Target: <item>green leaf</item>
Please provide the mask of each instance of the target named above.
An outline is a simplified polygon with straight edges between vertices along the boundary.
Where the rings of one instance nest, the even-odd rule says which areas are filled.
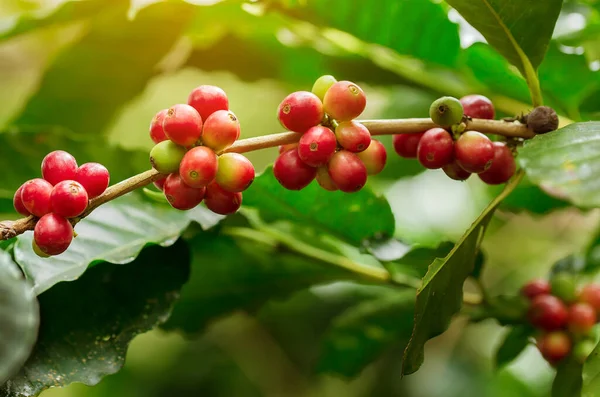
[[[552,385],[551,397],[573,397],[582,395],[582,373],[583,365],[571,358],[567,358],[558,365],[556,375]],[[596,390],[594,395],[597,395],[597,388]]]
[[[394,219],[389,205],[386,199],[365,188],[356,193],[330,192],[323,189],[314,181],[307,187],[301,191],[291,191],[283,188],[273,175],[272,167],[268,167],[253,183],[250,189],[244,193],[244,205],[258,209],[262,218],[268,222],[287,220],[305,225],[310,225],[315,229],[334,236],[353,245],[361,246],[366,240],[393,236],[394,231]]]
[[[15,259],[22,268],[27,278],[33,283],[36,294],[40,294],[62,281],[69,281],[77,279],[92,265],[102,261],[118,264],[126,264],[134,260],[146,244],[169,245],[176,241],[192,220],[198,221],[206,228],[214,226],[221,218],[201,205],[190,211],[178,211],[167,205],[156,204],[145,200],[137,193],[132,193],[108,203],[98,208],[76,225],[77,236],[67,251],[62,254],[48,258],[39,258],[32,249],[33,232],[28,232],[19,236],[15,248]]]
[[[18,371],[25,362],[32,350],[38,333],[39,317],[39,309],[35,295],[32,291],[30,283],[26,281],[8,253],[0,250],[0,295],[1,299],[0,322],[0,375],[0,385]]]
[[[518,357],[527,346],[533,330],[529,327],[525,326],[516,326],[511,328],[509,332],[506,335],[502,343],[496,352],[495,359],[495,364],[498,369],[508,364]]]
[[[427,273],[423,279],[422,286],[418,289],[415,313],[414,326],[410,342],[405,350],[402,374],[409,374],[418,370],[424,359],[424,346],[426,341],[444,332],[448,327],[453,316],[459,311],[462,304],[464,282],[473,270],[476,255],[488,224],[491,219],[496,208],[504,198],[510,194],[520,181],[523,174],[519,172],[506,186],[503,192],[493,200],[467,231],[445,258],[438,258],[433,261]]]
[[[539,185],[546,191],[554,195],[567,200],[581,207],[596,207],[600,205],[600,172],[600,122],[584,122],[571,124],[556,131],[537,136],[533,139],[526,141],[524,145],[520,150],[517,159],[526,172],[531,181]]]
[[[584,364],[582,376],[583,380],[582,397],[595,397],[597,394],[600,387],[600,344],[598,344],[589,356]]]
[[[415,295],[413,290],[400,291],[388,290],[379,298],[361,302],[345,311],[334,319],[330,329],[325,338],[323,350],[317,365],[317,370],[321,372],[338,374],[349,378],[357,376],[366,366],[379,357],[384,350],[396,345],[405,346],[408,342],[412,330]]]
[[[50,387],[64,386],[74,382],[95,385],[105,376],[116,372],[123,366],[128,345],[135,336],[148,330],[165,321],[182,285],[186,282],[189,272],[189,253],[186,245],[182,240],[168,248],[149,247],[132,263],[127,266],[105,264],[93,268],[77,281],[59,284],[39,297],[42,322],[38,341],[32,354],[21,371],[0,389],[0,395],[7,397],[22,397],[33,396]]]

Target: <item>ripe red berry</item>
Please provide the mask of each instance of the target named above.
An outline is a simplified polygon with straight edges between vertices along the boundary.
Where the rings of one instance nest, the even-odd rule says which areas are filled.
[[[460,101],[462,105],[464,110],[464,114],[472,118],[489,119],[494,119],[495,115],[495,110],[492,101],[488,98],[482,95],[468,95],[461,98]]]
[[[366,166],[368,175],[375,175],[379,173],[384,169],[387,159],[387,152],[385,147],[380,141],[376,140],[371,140],[370,144],[366,150],[356,154],[362,161]]]
[[[451,135],[444,129],[436,127],[426,131],[420,139],[417,151],[417,156],[420,163],[425,167],[431,169],[438,169],[452,162],[454,154],[454,143]]]
[[[483,134],[475,131],[465,131],[455,143],[454,148],[454,155],[456,160],[461,167],[467,171],[473,173],[480,173],[490,168],[494,155],[494,146],[491,140]]]
[[[300,158],[307,164],[313,167],[317,167],[322,165],[326,165],[335,152],[337,145],[336,136],[330,129],[319,125],[312,127],[305,133],[301,136],[298,146],[298,153]]]
[[[163,124],[163,128],[166,135],[171,141],[180,146],[189,147],[193,145],[198,141],[202,134],[203,121],[199,113],[192,107],[186,104],[176,104],[168,109],[167,113],[164,117]]]
[[[360,87],[354,83],[349,81],[338,81],[332,85],[326,92],[324,96],[323,103],[324,109],[326,113],[339,122],[348,121],[355,119],[363,112],[366,106],[366,95]]]
[[[241,192],[247,189],[251,184],[255,177],[255,170],[251,161],[241,154],[237,153],[226,153],[218,156],[218,169],[215,180],[220,186],[222,188],[230,192]]]
[[[551,285],[549,281],[542,279],[536,279],[530,281],[521,288],[521,294],[531,300],[536,297],[542,295],[549,295],[551,292]]]
[[[217,152],[222,150],[232,145],[240,136],[240,124],[238,119],[234,113],[228,110],[218,110],[211,114],[204,122],[202,133],[202,143]]]
[[[205,146],[199,146],[191,149],[185,154],[180,164],[179,173],[184,182],[190,187],[199,188],[207,185],[214,180],[218,169],[218,159],[213,150]]]
[[[197,87],[189,94],[187,104],[195,108],[197,112],[201,115],[202,120],[206,120],[210,115],[219,110],[229,110],[229,104],[227,96],[224,90],[219,87],[211,85],[201,85]]]
[[[215,182],[214,182],[207,186],[205,201],[206,207],[217,214],[226,215],[235,213],[240,207],[242,203],[242,192],[229,192],[225,190]]]
[[[14,195],[13,198],[13,204],[16,211],[20,214],[24,216],[28,216],[32,215],[30,213],[24,205],[21,196],[23,188],[22,184],[17,190]]]
[[[156,113],[154,117],[152,118],[149,129],[149,134],[152,140],[155,144],[163,141],[168,139],[164,132],[163,125],[164,118],[169,110],[167,109],[163,109]]]
[[[328,168],[326,166],[322,166],[317,168],[316,180],[321,187],[326,190],[331,191],[335,191],[339,190],[331,178],[329,174]]]
[[[362,189],[367,180],[367,168],[359,157],[354,153],[344,150],[342,150],[335,153],[328,165],[328,169],[329,175],[334,183],[341,191],[349,193],[356,192]]]
[[[564,332],[551,332],[541,336],[538,341],[538,348],[543,357],[551,364],[556,364],[567,356],[570,352],[572,347],[572,343],[568,335]]]
[[[584,303],[575,303],[569,307],[568,329],[573,335],[583,336],[588,334],[596,323],[597,317],[595,309],[590,304]]]
[[[75,180],[83,186],[87,192],[89,200],[101,195],[108,187],[110,180],[110,175],[108,169],[101,164],[92,162],[90,163],[85,163],[78,168]]]
[[[313,93],[305,91],[298,91],[287,96],[280,104],[278,108],[278,118],[283,127],[291,131],[302,133],[306,132],[308,129],[321,123],[324,116],[323,105],[320,99]]]
[[[316,168],[310,166],[303,162],[300,157],[297,150],[289,150],[279,155],[275,162],[274,161],[273,170],[274,176],[283,187],[289,190],[300,190],[307,186],[312,182],[316,175]]]
[[[470,177],[471,173],[465,170],[454,160],[450,163],[442,167],[445,174],[450,178],[454,180],[460,181],[464,181]]]
[[[568,316],[568,311],[566,305],[561,300],[554,296],[550,295],[539,295],[532,300],[528,313],[529,320],[534,326],[547,331],[551,331],[563,328],[567,324]]]
[[[165,196],[172,207],[179,210],[189,210],[201,203],[205,196],[206,191],[206,187],[194,188],[187,185],[180,176],[178,173],[172,173],[166,179],[163,187],[163,191]]]
[[[591,305],[596,311],[600,316],[600,284],[591,283],[583,287],[579,294],[579,301],[587,303]]]
[[[278,149],[280,154],[286,151],[290,150],[295,149],[298,147],[298,143],[294,143],[290,144],[280,145]]]
[[[65,151],[57,150],[46,155],[43,160],[41,165],[42,177],[51,184],[54,185],[64,180],[74,180],[78,166],[76,160],[72,155]]]
[[[494,185],[505,183],[513,176],[516,170],[516,165],[514,157],[511,151],[505,143],[499,142],[493,142],[494,154],[491,165],[487,170],[479,174],[478,175],[481,180],[487,184]]]
[[[51,183],[41,178],[35,178],[24,183],[22,187],[21,198],[24,206],[30,214],[40,217],[52,211],[50,198],[53,187]]]
[[[423,136],[425,132],[409,134],[398,134],[393,136],[393,145],[395,150],[398,155],[404,158],[416,158],[418,145],[422,136]]]
[[[88,203],[88,195],[86,190],[79,182],[67,180],[60,182],[54,186],[50,198],[52,210],[56,214],[66,218],[72,218],[81,215],[87,207]]]
[[[344,149],[356,153],[366,150],[370,144],[371,140],[371,136],[369,130],[361,123],[354,121],[348,121],[344,122],[340,122],[334,132],[339,143]]]
[[[158,189],[162,191],[164,186],[165,180],[166,182],[167,177],[163,177],[163,178],[156,180],[158,181],[153,182],[154,186]]]
[[[41,251],[47,255],[57,255],[63,253],[68,248],[72,241],[74,233],[71,223],[65,218],[55,213],[50,213],[41,217],[36,224],[34,231],[34,238],[35,242]]]

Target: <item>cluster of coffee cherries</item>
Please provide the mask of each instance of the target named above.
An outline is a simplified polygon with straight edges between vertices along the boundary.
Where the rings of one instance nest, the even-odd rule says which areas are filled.
[[[34,230],[33,249],[36,254],[42,257],[47,257],[63,253],[70,245],[74,236],[74,231],[70,219],[80,216],[88,208],[89,200],[99,196],[105,191],[109,184],[110,176],[107,168],[98,163],[86,163],[78,166],[76,159],[69,152],[57,150],[46,155],[42,161],[41,168],[42,178],[36,178],[27,181],[18,188],[14,195],[13,202],[15,210],[25,216],[33,216],[38,218]]]
[[[151,139],[156,143],[150,153],[150,161],[154,169],[166,176],[156,181],[155,186],[161,190],[172,207],[181,210],[190,210],[204,201],[207,208],[218,214],[226,215],[234,213],[240,208],[242,201],[242,191],[248,188],[255,178],[255,170],[253,164],[244,156],[238,153],[221,153],[239,139],[241,130],[238,118],[229,108],[229,101],[225,91],[216,86],[202,85],[197,87],[190,93],[186,104],[176,104],[167,109],[160,110],[152,119],[149,131]]]
[[[550,364],[555,365],[571,354],[580,362],[584,362],[595,346],[595,340],[591,333],[594,326],[600,319],[600,284],[591,283],[577,289],[575,282],[571,275],[564,273],[558,273],[550,282],[544,279],[537,279],[529,282],[520,291],[529,301],[529,306],[527,314],[528,321],[541,332],[537,339],[537,346],[542,355]]]
[[[298,143],[279,146],[280,153],[273,166],[274,176],[283,187],[290,190],[300,190],[306,187],[315,179],[321,187],[329,191],[339,190],[347,193],[358,192],[366,183],[368,175],[374,175],[382,171],[387,159],[386,150],[382,143],[371,138],[369,130],[362,124],[354,120],[363,112],[366,106],[366,95],[358,85],[350,81],[338,81],[330,74],[318,78],[313,85],[312,92],[300,91],[289,94],[278,106],[278,118],[283,127],[300,135]]]
[[[495,110],[493,104],[489,98],[481,95],[469,95],[458,99],[451,97],[442,97],[433,102],[429,111],[432,121],[439,126],[427,130],[395,135],[393,139],[394,150],[403,158],[416,158],[426,169],[442,169],[448,177],[455,180],[464,181],[475,173],[484,182],[491,185],[506,183],[516,171],[516,167],[513,152],[504,142],[493,142],[485,135],[476,131],[460,131],[465,128],[463,122],[469,118],[486,119],[495,119]]]

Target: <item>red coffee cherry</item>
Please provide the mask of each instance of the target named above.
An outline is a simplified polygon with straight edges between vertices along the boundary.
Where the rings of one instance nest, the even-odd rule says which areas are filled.
[[[16,211],[20,214],[24,216],[28,216],[32,215],[30,213],[24,205],[21,196],[23,188],[22,184],[17,190],[14,195],[13,198],[13,204]]]
[[[371,140],[371,136],[369,130],[361,123],[354,121],[347,121],[345,122],[340,122],[335,130],[335,135],[340,145],[345,149],[351,152],[357,153],[366,150],[370,144]]]
[[[278,108],[278,118],[283,127],[291,131],[302,133],[306,132],[308,129],[321,123],[324,116],[323,105],[320,99],[313,93],[305,91],[298,91],[287,96],[280,104]]]
[[[543,357],[551,364],[556,364],[567,356],[571,352],[572,342],[569,337],[565,332],[558,331],[548,333],[541,336],[538,341],[538,348]]]
[[[211,114],[204,122],[202,132],[202,144],[218,152],[230,146],[239,138],[241,130],[239,121],[235,114],[228,110],[218,110]]]
[[[167,109],[163,109],[156,113],[156,114],[151,121],[149,129],[149,133],[150,137],[155,144],[164,141],[168,139],[164,132],[163,125],[164,118],[169,110]]]
[[[478,95],[474,94],[462,97],[460,100],[464,110],[464,114],[472,118],[487,119],[495,119],[495,111],[494,106],[491,100],[483,95]]]
[[[204,146],[199,146],[191,149],[185,154],[180,164],[179,173],[184,182],[189,186],[195,188],[200,188],[206,186],[215,179],[218,168],[218,158],[212,149]]]
[[[280,154],[286,151],[290,150],[295,149],[298,147],[298,143],[294,143],[290,144],[280,145],[278,149]]]
[[[163,128],[166,135],[172,142],[180,146],[189,147],[194,145],[200,138],[202,134],[203,121],[199,113],[193,107],[186,104],[176,104],[168,109],[167,113],[164,117],[163,124]]]
[[[579,294],[579,301],[590,304],[596,311],[600,316],[600,284],[592,283],[583,287]]]
[[[88,195],[86,190],[79,182],[66,180],[56,184],[52,190],[50,201],[53,212],[65,218],[72,218],[80,215],[84,212],[88,205]]]
[[[316,168],[310,166],[303,162],[300,157],[297,150],[289,150],[279,155],[273,166],[273,172],[275,177],[283,187],[289,190],[300,190],[307,186],[312,182],[316,175]]]
[[[409,134],[401,134],[393,135],[393,145],[395,150],[398,155],[404,158],[417,158],[417,149],[421,138],[425,132]]]
[[[514,174],[516,170],[516,165],[514,157],[511,151],[505,143],[499,142],[493,142],[494,154],[491,165],[487,170],[479,174],[478,175],[481,180],[486,183],[492,185],[496,185],[506,183]]]
[[[338,122],[349,121],[358,117],[364,110],[366,106],[366,95],[360,87],[354,83],[349,81],[338,81],[329,88],[324,95],[323,104],[325,112]]]
[[[490,168],[494,155],[494,146],[491,140],[483,134],[475,131],[465,131],[454,144],[454,155],[456,160],[461,167],[467,171],[473,173],[480,173]]]
[[[75,180],[83,186],[87,192],[89,200],[95,198],[101,195],[108,187],[110,180],[110,175],[108,170],[102,164],[92,162],[88,163],[85,163],[78,168]]]
[[[335,152],[337,146],[336,135],[329,128],[318,125],[310,128],[300,139],[298,146],[298,155],[305,163],[313,167],[316,167],[326,165]]]
[[[339,190],[331,178],[329,174],[328,168],[326,166],[322,166],[317,168],[316,180],[321,187],[326,190],[331,191],[335,191]]]
[[[543,295],[549,295],[551,292],[551,285],[549,281],[542,279],[536,279],[530,281],[521,288],[521,294],[530,300],[538,296]]]
[[[419,161],[425,168],[432,169],[439,169],[453,161],[454,151],[454,142],[451,135],[444,129],[436,127],[429,130],[424,133],[419,142],[417,150],[417,156]]]
[[[40,217],[52,211],[51,206],[50,198],[53,187],[51,183],[46,180],[39,178],[35,178],[24,183],[22,187],[21,198],[23,205],[28,212],[38,217]]]
[[[364,151],[356,154],[362,161],[366,166],[368,175],[375,175],[381,172],[384,168],[386,164],[387,158],[387,152],[385,147],[380,141],[376,140],[371,140],[369,147]]]
[[[64,180],[74,180],[78,166],[74,157],[66,151],[56,150],[46,155],[43,160],[41,166],[42,177],[51,184],[54,185]]]
[[[226,153],[218,156],[218,169],[215,180],[222,189],[231,192],[241,192],[247,189],[251,184],[255,177],[255,169],[251,161],[241,154],[237,153]]]
[[[163,187],[163,191],[165,196],[172,207],[179,210],[189,210],[201,203],[205,196],[206,191],[206,187],[194,188],[187,185],[180,176],[178,173],[171,173],[166,179]]]
[[[235,213],[241,206],[243,197],[241,192],[229,192],[225,190],[217,183],[213,182],[207,186],[205,201],[206,207],[217,214],[226,215]]]
[[[539,295],[532,300],[528,313],[528,317],[531,324],[538,328],[548,331],[558,330],[562,328],[567,324],[568,316],[568,311],[566,305],[559,299],[551,295]]]
[[[201,85],[192,90],[190,94],[189,93],[187,104],[195,108],[203,120],[207,120],[208,117],[215,112],[221,110],[229,110],[229,104],[227,96],[224,90],[219,87],[211,85]]]
[[[66,251],[73,239],[73,228],[70,222],[65,218],[55,213],[50,213],[41,217],[36,224],[34,231],[34,240],[40,250],[47,255],[58,255]]]
[[[162,191],[163,191],[164,184],[167,178],[168,177],[163,177],[163,178],[156,180],[158,181],[153,182],[154,186],[158,189]]]
[[[442,167],[445,174],[449,177],[454,180],[460,181],[464,181],[470,177],[471,173],[465,170],[454,160],[450,163]]]
[[[569,307],[568,329],[573,335],[582,336],[588,335],[591,330],[597,321],[597,317],[595,309],[590,304],[584,303],[575,303]]]
[[[345,150],[341,150],[334,154],[328,165],[328,169],[329,175],[334,183],[341,191],[349,193],[356,192],[362,189],[366,183],[367,179],[367,171],[366,167],[359,157],[354,153]]]

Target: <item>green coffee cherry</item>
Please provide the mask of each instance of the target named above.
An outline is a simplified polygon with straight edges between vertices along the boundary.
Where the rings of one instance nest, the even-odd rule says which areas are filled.
[[[42,258],[47,258],[51,256],[47,254],[42,251],[35,241],[36,240],[32,240],[32,248],[35,254]]]
[[[572,354],[576,361],[582,364],[584,363],[595,348],[597,344],[593,340],[585,339],[586,340],[579,341],[574,347]]]
[[[312,88],[312,93],[319,97],[323,101],[326,92],[333,84],[337,82],[334,76],[330,75],[323,75],[316,80]]]
[[[565,272],[561,272],[553,276],[551,280],[551,293],[555,296],[568,303],[576,301],[576,284],[574,276],[570,274]]]
[[[186,153],[186,149],[177,145],[170,140],[166,140],[155,145],[150,152],[150,160],[152,167],[162,174],[167,174],[177,172],[181,161]]]
[[[464,114],[463,106],[459,100],[453,97],[446,96],[438,99],[431,104],[429,114],[434,123],[443,127],[448,127],[457,124],[461,122]]]

